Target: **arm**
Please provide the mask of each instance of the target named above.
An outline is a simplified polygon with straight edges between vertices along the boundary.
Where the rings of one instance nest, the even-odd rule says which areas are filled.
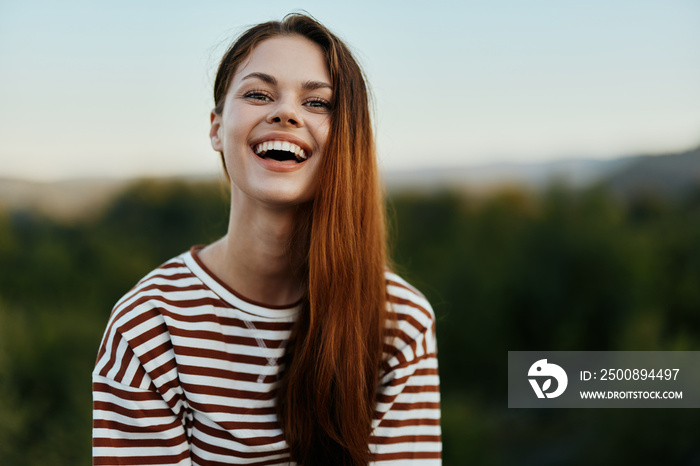
[[[171,465],[190,465],[189,445],[183,423],[156,391],[131,387],[95,374],[93,378],[93,465],[143,465],[148,464]]]
[[[390,300],[393,309],[391,327],[392,337],[387,347],[391,355],[384,365],[379,386],[375,422],[371,442],[376,464],[407,465],[441,465],[440,397],[434,313],[427,302],[414,289],[394,289]]]
[[[158,332],[163,328],[156,316],[150,319],[137,319],[151,329],[140,327],[130,330],[132,320],[116,329],[117,325],[110,325],[103,341],[93,376],[93,465],[191,465],[187,426],[191,422],[191,417],[177,380],[173,362],[174,355],[166,332]],[[140,336],[130,342],[122,333],[122,328]],[[140,358],[136,356],[134,348],[140,353]],[[146,362],[150,372],[144,366],[142,360]]]

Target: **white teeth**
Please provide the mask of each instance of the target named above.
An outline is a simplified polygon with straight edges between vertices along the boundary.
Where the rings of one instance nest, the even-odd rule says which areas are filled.
[[[293,143],[286,141],[265,141],[254,146],[254,151],[257,155],[261,155],[270,150],[282,150],[294,153],[295,157],[300,161],[305,161],[308,157],[303,149],[297,145]]]

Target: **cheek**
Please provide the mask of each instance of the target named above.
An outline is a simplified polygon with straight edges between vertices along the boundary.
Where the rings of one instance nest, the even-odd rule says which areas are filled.
[[[259,107],[242,105],[232,105],[226,115],[227,132],[230,134],[247,135],[257,123],[264,119],[264,113]]]
[[[318,127],[316,133],[315,138],[320,147],[323,149],[326,147],[330,131],[330,122],[328,118],[327,120],[321,123]]]
[[[227,125],[226,132],[230,135],[236,135],[241,133],[242,129],[245,124],[245,114],[235,109],[232,109],[227,116]]]

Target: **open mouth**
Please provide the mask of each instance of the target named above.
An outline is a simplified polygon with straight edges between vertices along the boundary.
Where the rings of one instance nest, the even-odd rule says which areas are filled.
[[[298,163],[302,163],[307,160],[310,155],[306,153],[306,151],[297,145],[286,141],[266,141],[254,146],[253,150],[257,156],[261,158],[274,160],[282,162],[287,161],[292,161]]]

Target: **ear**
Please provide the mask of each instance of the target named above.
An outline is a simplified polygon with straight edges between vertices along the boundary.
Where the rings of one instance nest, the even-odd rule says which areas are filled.
[[[210,114],[211,127],[210,130],[210,138],[212,147],[215,151],[222,152],[223,148],[220,135],[221,127],[221,116],[212,111]]]

